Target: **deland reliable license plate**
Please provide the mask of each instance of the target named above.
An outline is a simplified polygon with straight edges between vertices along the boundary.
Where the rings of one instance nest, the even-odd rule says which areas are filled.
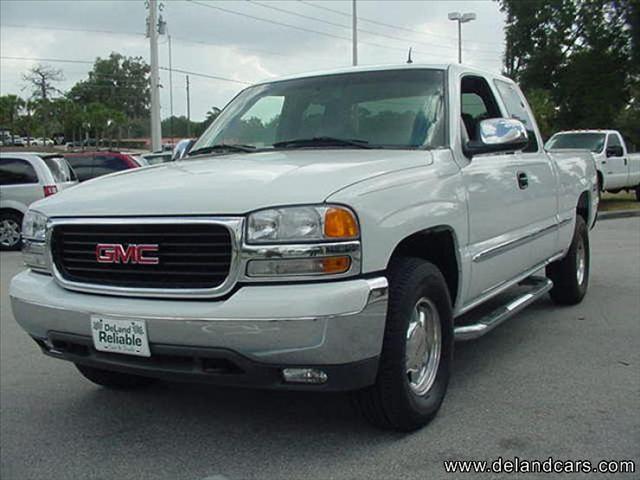
[[[151,356],[149,347],[145,321],[141,320],[115,319],[98,315],[91,315],[91,326],[94,345],[95,349],[99,351],[132,355],[147,357]]]

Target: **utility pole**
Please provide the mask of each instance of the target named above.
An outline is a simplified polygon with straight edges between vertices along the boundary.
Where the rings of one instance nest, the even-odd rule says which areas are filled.
[[[172,70],[172,53],[171,36],[172,35],[168,34],[169,65],[169,87],[170,93],[169,91],[170,101],[170,134],[172,145],[174,142],[173,136],[174,134],[174,122],[173,99],[173,93]]]
[[[160,107],[159,88],[158,42],[158,4],[157,0],[149,0],[149,22],[150,54],[150,68],[151,104],[151,142],[152,152],[160,151],[162,147],[161,132]]]
[[[190,88],[189,77],[190,76],[186,75],[186,88],[187,110],[187,137],[191,138],[191,131],[190,110]]]
[[[357,13],[356,0],[352,0],[352,60],[353,66],[358,66],[358,59],[357,36]]]

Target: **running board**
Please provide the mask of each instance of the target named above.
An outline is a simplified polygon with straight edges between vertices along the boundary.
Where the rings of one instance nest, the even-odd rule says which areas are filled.
[[[511,296],[507,301],[488,313],[482,312],[479,316],[472,311],[462,317],[470,319],[454,328],[454,336],[456,341],[463,341],[476,339],[486,334],[511,317],[516,314],[548,292],[553,286],[552,281],[545,277],[541,277],[531,276],[519,283],[517,287],[519,291],[516,297]],[[480,306],[479,310],[483,310]]]

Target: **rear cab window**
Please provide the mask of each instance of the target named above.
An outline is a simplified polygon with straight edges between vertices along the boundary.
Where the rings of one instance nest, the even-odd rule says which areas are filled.
[[[66,155],[65,157],[73,169],[75,173],[80,181],[84,181],[93,178],[93,169],[94,159],[93,154],[73,154],[71,155]]]
[[[6,186],[9,185],[17,185],[38,184],[39,182],[37,174],[32,165],[26,160],[14,158],[0,158],[0,185]]]
[[[116,155],[105,153],[96,153],[93,172],[93,176],[96,177],[128,169],[129,167],[127,163]]]

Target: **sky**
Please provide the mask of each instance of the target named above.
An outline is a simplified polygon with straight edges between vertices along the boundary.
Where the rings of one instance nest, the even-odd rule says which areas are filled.
[[[186,71],[190,71],[191,119],[200,121],[213,106],[221,108],[248,84],[267,79],[304,72],[328,70],[352,65],[351,0],[163,0],[161,13],[171,37],[172,89],[168,70],[160,70],[162,118],[169,116],[171,109],[170,92],[173,92],[173,113],[186,116]],[[64,80],[56,86],[64,92],[79,80],[85,79],[96,57],[106,57],[113,51],[129,56],[140,56],[149,62],[149,41],[145,36],[147,11],[144,0],[47,0],[0,0],[0,95],[11,93],[26,97],[30,94],[21,75],[37,63],[51,65],[63,70]],[[358,53],[360,65],[397,64],[406,62],[409,47],[413,48],[414,63],[448,63],[457,61],[457,23],[447,19],[448,11],[476,12],[477,20],[463,25],[463,63],[499,73],[504,49],[504,17],[495,1],[356,0],[358,15]],[[160,37],[160,67],[169,68],[169,44],[167,34]],[[196,74],[223,78],[210,78]]]

